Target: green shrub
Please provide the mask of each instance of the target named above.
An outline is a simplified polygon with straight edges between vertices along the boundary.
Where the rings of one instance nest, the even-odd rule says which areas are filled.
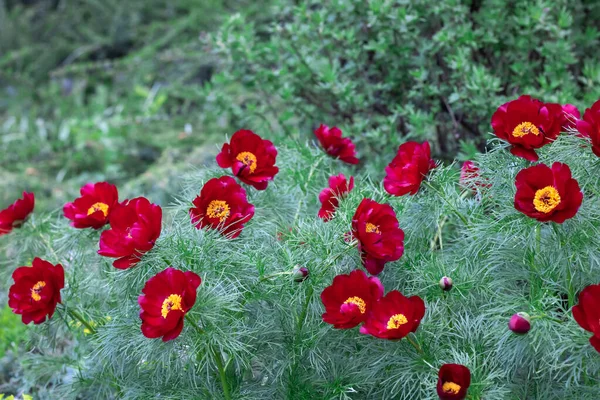
[[[242,104],[234,99],[220,103],[230,112],[238,116],[246,125],[266,128],[275,133],[308,136],[318,124],[336,125],[358,141],[364,157],[372,161],[379,155],[389,155],[407,138],[431,141],[437,156],[450,161],[460,151],[462,158],[472,157],[476,147],[483,149],[491,115],[498,105],[522,94],[529,94],[547,101],[587,106],[600,97],[600,58],[598,50],[600,35],[596,22],[600,17],[600,5],[597,1],[462,0],[376,0],[366,1],[344,0],[295,2],[277,1],[266,24],[235,15],[212,37],[211,46],[219,58],[221,72],[214,82],[237,82],[255,95],[245,97]]]

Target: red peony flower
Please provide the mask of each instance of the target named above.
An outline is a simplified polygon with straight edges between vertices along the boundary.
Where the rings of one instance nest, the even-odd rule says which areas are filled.
[[[325,288],[321,294],[321,298],[326,310],[322,317],[324,322],[332,325],[337,329],[349,329],[358,325],[366,320],[373,306],[383,295],[384,289],[379,279],[372,277],[368,277],[363,271],[355,270],[346,275],[339,275],[334,278],[332,285]]]
[[[12,309],[15,314],[21,314],[23,324],[28,324],[33,321],[36,324],[40,324],[46,320],[46,317],[51,318],[56,308],[57,304],[61,302],[60,290],[64,287],[64,270],[61,264],[54,265],[39,258],[35,258],[31,267],[25,266],[17,268],[12,275],[15,283],[10,287],[8,304]]]
[[[140,197],[116,205],[111,215],[110,222],[110,229],[103,232],[100,237],[100,249],[97,254],[107,257],[118,258],[113,264],[114,268],[123,269],[131,268],[140,261],[142,255],[152,249],[161,232],[162,210],[159,205],[151,204],[146,198]]]
[[[558,104],[542,102],[529,96],[521,96],[516,100],[511,101],[499,107],[492,117],[491,124],[496,136],[512,145],[510,152],[514,155],[531,161],[538,161],[538,156],[535,150],[555,140],[560,133],[562,124],[564,119],[563,108]]]
[[[396,290],[393,290],[379,300],[373,307],[364,324],[360,329],[360,333],[367,334],[383,339],[394,340],[402,339],[410,333],[416,331],[425,313],[425,305],[422,299],[418,296],[406,297]]]
[[[356,211],[352,220],[352,233],[354,237],[358,242],[358,248],[364,265],[368,272],[373,275],[379,274],[383,269],[386,262],[398,260],[402,256],[404,249],[403,241],[404,239],[404,233],[400,228],[394,210],[387,204],[380,204],[370,199],[363,199]]]
[[[600,157],[600,99],[593,104],[591,108],[586,109],[584,114],[583,119],[576,121],[576,128],[582,136],[590,138],[592,145],[592,150],[596,156]]]
[[[565,164],[555,162],[551,168],[543,164],[539,164],[520,171],[516,177],[516,191],[514,205],[517,210],[532,218],[542,222],[552,221],[562,223],[576,214],[582,202],[583,195],[576,180],[572,178],[570,168]]]
[[[315,135],[326,153],[335,158],[338,158],[343,161],[350,164],[358,164],[359,160],[356,156],[355,146],[351,139],[342,137],[342,131],[336,127],[329,128],[327,125],[321,124],[314,132]]]
[[[384,187],[387,192],[395,196],[401,196],[409,193],[413,195],[417,193],[423,180],[428,172],[435,167],[435,161],[431,159],[430,152],[430,147],[428,142],[424,142],[420,144],[416,142],[407,142],[399,146],[397,154],[389,165],[385,169],[386,175],[384,179]]]
[[[185,315],[195,304],[197,295],[196,291],[201,283],[201,278],[193,272],[189,271],[185,272],[169,267],[163,271],[155,275],[147,281],[142,291],[143,294],[138,297],[138,303],[141,308],[140,317],[142,321],[141,330],[144,336],[148,338],[156,338],[161,337],[164,342],[177,338],[183,329]]]
[[[35,202],[34,193],[23,192],[23,198],[17,200],[11,205],[5,209],[0,211],[0,236],[7,234],[12,231],[13,228],[17,228],[22,225],[34,208]]]
[[[190,215],[192,220],[192,224],[198,229],[205,227],[219,230],[225,235],[231,238],[238,237],[244,226],[254,215],[254,206],[248,203],[245,190],[232,178],[224,175],[223,177],[210,179],[202,188],[199,196],[193,200],[194,207],[190,209]]]
[[[267,188],[268,182],[272,180],[279,170],[275,164],[277,155],[277,151],[272,142],[268,140],[264,140],[259,136],[249,130],[239,130],[233,135],[229,144],[225,143],[216,158],[218,165],[223,168],[227,168],[231,167],[234,175],[243,182],[254,187],[258,190],[263,190]]]
[[[468,368],[462,365],[456,364],[444,364],[440,369],[438,374],[437,393],[440,399],[445,400],[462,400],[466,398],[468,389],[471,382],[471,374]]]
[[[561,127],[562,131],[576,131],[576,125],[581,116],[579,111],[576,106],[570,104],[566,104],[562,106],[563,115],[562,113],[562,120]]]
[[[465,161],[461,168],[460,178],[460,182],[461,186],[469,189],[475,191],[479,188],[488,188],[492,185],[485,182],[485,180],[481,177],[479,168],[471,161]]]
[[[70,203],[65,204],[63,210],[65,217],[71,220],[71,225],[76,228],[90,228],[99,229],[108,223],[110,215],[118,201],[118,192],[116,186],[105,182],[101,182],[93,184],[89,183],[80,189],[81,196]]]
[[[318,213],[318,216],[325,221],[332,219],[335,211],[338,207],[340,198],[341,198],[352,190],[354,186],[354,180],[351,176],[348,182],[343,174],[329,177],[329,186],[321,191],[319,195],[319,199],[322,205]]]
[[[574,318],[581,327],[587,331],[592,332],[593,335],[590,339],[590,344],[600,353],[600,284],[587,286],[579,295],[578,304],[574,306],[572,310]]]

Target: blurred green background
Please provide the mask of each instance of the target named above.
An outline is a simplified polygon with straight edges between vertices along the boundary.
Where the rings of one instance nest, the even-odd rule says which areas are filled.
[[[179,190],[177,177],[184,171],[213,161],[219,144],[236,130],[245,127],[272,139],[312,140],[312,130],[320,123],[338,126],[356,142],[363,170],[379,173],[405,140],[429,140],[438,160],[467,159],[485,148],[491,114],[501,104],[524,93],[549,101],[576,104],[582,111],[600,97],[599,2],[595,0],[345,0],[318,1],[266,0],[0,0],[0,210],[16,199],[24,189],[36,192],[36,212],[50,211],[73,199],[82,183],[105,180],[117,183],[123,195],[145,194],[158,203],[167,204]],[[0,308],[0,393],[16,393],[26,380],[16,358],[30,349],[24,343],[26,330],[8,308]],[[14,269],[6,255],[0,255],[1,269]]]

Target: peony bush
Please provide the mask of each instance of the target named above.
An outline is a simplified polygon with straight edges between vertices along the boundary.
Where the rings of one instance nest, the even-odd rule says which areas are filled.
[[[79,198],[65,205],[63,212],[37,216],[32,193],[0,213],[4,250],[13,262],[7,305],[27,323],[38,349],[22,362],[25,370],[36,364],[36,378],[65,398],[344,399],[596,399],[600,393],[600,260],[597,255],[600,244],[600,162],[594,149],[597,126],[594,114],[600,103],[581,113],[576,109],[523,96],[503,105],[491,116],[492,150],[461,166],[434,160],[427,142],[404,142],[386,168],[375,174],[364,166],[368,157],[341,131],[321,125],[312,141],[302,144],[290,138],[272,142],[249,130],[238,130],[222,148],[214,165],[189,173],[177,203],[161,206],[144,197],[120,200],[116,186],[103,182],[84,185]],[[64,340],[77,341],[77,353],[64,358],[52,351]],[[57,380],[57,366],[74,371],[69,381]]]

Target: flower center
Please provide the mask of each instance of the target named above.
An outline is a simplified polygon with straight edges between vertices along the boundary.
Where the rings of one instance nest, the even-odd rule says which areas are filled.
[[[387,327],[388,330],[395,329],[397,329],[402,325],[406,324],[408,321],[404,314],[395,314],[388,320]]]
[[[257,159],[255,155],[253,153],[249,152],[242,152],[237,155],[236,159],[244,164],[249,167],[250,173],[252,173],[256,170],[257,164]]]
[[[530,122],[522,122],[513,129],[512,135],[515,137],[522,137],[531,133],[532,134],[538,136],[540,133],[539,129],[532,123]]]
[[[108,211],[109,207],[106,203],[98,202],[94,204],[88,209],[87,214],[88,216],[98,211],[102,211],[103,215],[104,213],[104,217],[108,217]]]
[[[214,218],[218,218],[223,223],[230,214],[230,208],[227,202],[220,200],[214,200],[209,203],[206,213],[209,217]]]
[[[371,223],[366,223],[366,227],[365,229],[367,233],[374,233],[381,234],[379,227]]]
[[[168,314],[171,310],[182,310],[181,306],[182,298],[180,295],[176,294],[170,294],[163,302],[161,311],[162,317],[166,319]]]
[[[555,209],[561,202],[561,198],[556,188],[552,186],[547,186],[543,188],[536,191],[533,202],[535,209],[540,212],[548,213]]]
[[[442,388],[444,392],[444,393],[457,394],[458,394],[461,388],[461,386],[453,382],[444,382]]]
[[[42,290],[42,288],[46,286],[46,282],[44,281],[38,281],[31,289],[31,296],[33,300],[37,302],[41,300],[41,296],[40,294]]]
[[[363,315],[366,311],[366,305],[365,301],[361,298],[356,296],[354,296],[349,298],[342,304],[353,304],[357,306]]]

